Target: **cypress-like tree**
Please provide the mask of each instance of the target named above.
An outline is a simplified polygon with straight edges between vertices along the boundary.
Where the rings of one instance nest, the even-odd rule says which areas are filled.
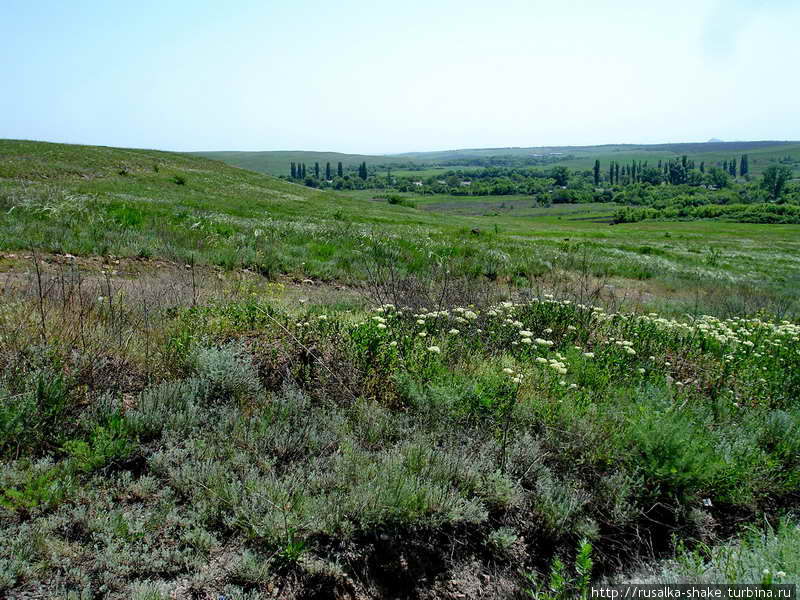
[[[600,179],[600,162],[601,161],[597,160],[595,162],[593,172],[594,170],[594,184],[595,186],[599,185]]]
[[[726,159],[723,163],[722,169],[727,173],[728,171],[729,173],[728,162]]]
[[[315,162],[314,170],[315,176],[318,180],[320,173],[320,171],[319,162]]]
[[[701,173],[705,173],[705,165],[704,161],[701,161],[699,169]]]
[[[290,165],[291,177],[292,179],[296,178],[296,167],[294,162],[291,162]]]
[[[734,158],[729,161],[729,172],[732,177],[736,177],[737,169],[737,162],[735,158]]]
[[[332,177],[331,166],[330,162],[327,162],[326,164],[325,179],[329,181]]]
[[[614,162],[610,160],[609,167],[609,181],[610,185],[614,185]]]
[[[304,163],[302,163],[301,174],[301,178],[304,179],[306,178],[306,164]]]
[[[619,184],[620,176],[620,167],[619,163],[615,163],[615,180],[617,184]]]
[[[740,167],[740,175],[743,176],[747,175],[749,171],[748,156],[746,153],[741,156]]]
[[[337,169],[337,173],[338,177],[343,177],[343,165],[341,161],[339,161],[338,164]]]

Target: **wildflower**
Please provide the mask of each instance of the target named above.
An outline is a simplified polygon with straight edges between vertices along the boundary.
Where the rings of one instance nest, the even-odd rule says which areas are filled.
[[[463,313],[464,317],[470,320],[474,320],[477,319],[477,314],[473,312],[468,310]]]
[[[418,319],[417,322],[417,324],[421,325],[425,325],[425,321],[422,319]]]
[[[511,375],[514,373],[512,369],[508,368],[505,368],[501,371],[506,374]]]
[[[524,344],[532,344],[532,342],[530,338],[522,338],[520,341]]]
[[[777,571],[775,574],[776,577],[781,578],[782,578],[786,577],[786,573],[783,571]]]
[[[448,333],[452,335],[457,335],[460,333],[458,329],[453,328],[449,330]]]
[[[389,343],[390,347],[396,347],[397,345],[397,341],[393,341]]]
[[[578,328],[574,327],[576,326],[570,325],[566,328],[570,331],[574,331]]]
[[[512,382],[516,384],[521,384],[522,380],[522,377],[518,375],[512,379]]]
[[[585,352],[584,351],[583,356],[589,358],[594,358],[595,354],[592,352]]]
[[[537,357],[535,360],[540,363],[545,364],[547,363],[547,360],[545,358],[541,357]]]
[[[533,336],[532,332],[531,332],[527,330],[521,330],[519,333],[520,336],[523,337],[529,338]]]
[[[423,331],[423,332],[418,333],[418,337],[422,337],[422,338],[426,337],[427,333]]]
[[[388,327],[385,324],[381,323],[380,322],[377,326],[378,329],[385,329]]]
[[[639,374],[643,374],[645,373],[645,369],[643,368],[639,368],[638,370]]]
[[[438,354],[442,351],[441,350],[438,346],[431,346],[427,348],[428,351],[433,353]]]

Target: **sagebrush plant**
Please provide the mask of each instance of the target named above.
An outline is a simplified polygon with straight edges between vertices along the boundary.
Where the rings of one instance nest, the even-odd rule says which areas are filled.
[[[721,582],[777,584],[794,583],[800,570],[800,529],[796,515],[789,514],[780,517],[775,524],[748,525],[737,539],[719,545],[699,544],[690,545],[678,540],[674,556],[653,566],[644,566],[634,574],[621,577],[619,582],[642,583],[672,583],[705,584]]]
[[[763,316],[731,319],[624,312],[551,296],[471,304],[383,305],[372,310],[296,303],[285,306],[261,291],[206,302],[188,282],[171,306],[145,311],[152,298],[113,288],[84,312],[84,327],[57,327],[63,298],[46,306],[44,348],[38,319],[14,312],[16,321],[2,321],[2,469],[0,473],[0,582],[6,595],[40,587],[52,595],[153,596],[191,588],[194,592],[263,597],[270,586],[293,583],[296,597],[309,596],[316,587],[374,593],[368,581],[385,581],[418,592],[425,581],[449,578],[456,562],[483,561],[519,590],[527,588],[522,572],[536,570],[541,594],[583,595],[590,579],[647,550],[674,531],[689,538],[707,533],[715,520],[774,511],[774,503],[797,490],[799,325]],[[99,360],[89,360],[104,339],[126,362],[107,349]],[[27,343],[13,331],[32,330]]]

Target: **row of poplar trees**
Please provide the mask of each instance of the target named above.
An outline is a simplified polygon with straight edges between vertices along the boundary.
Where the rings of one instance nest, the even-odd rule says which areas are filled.
[[[290,162],[290,176],[294,179],[305,179],[307,176],[307,168],[305,163],[300,163]],[[327,161],[325,168],[325,180],[332,180],[332,172],[331,163]],[[318,179],[320,178],[320,163],[315,161],[313,169],[313,176]],[[338,162],[337,169],[337,175],[342,178],[343,175],[343,166],[342,162]]]
[[[617,161],[610,161],[607,181],[612,184],[620,184],[620,176],[631,182],[647,181],[653,178],[653,171],[648,172],[648,161],[632,161],[628,164],[622,164]],[[661,175],[666,182],[673,184],[686,183],[688,171],[696,168],[694,160],[689,160],[687,156],[683,155],[680,160],[658,161],[656,176]],[[749,171],[749,160],[747,154],[743,154],[738,161],[738,170],[736,157],[718,164],[724,172],[733,177],[747,175]],[[594,181],[595,185],[599,185],[601,178],[601,170],[600,161],[596,160],[593,169]],[[699,171],[705,174],[705,161],[699,163]]]
[[[305,163],[300,163],[290,162],[290,175],[292,179],[305,179],[307,176],[307,167]],[[358,174],[362,179],[366,180],[368,176],[366,162],[362,162],[358,168]],[[325,168],[325,180],[329,181],[332,180],[332,172],[331,163],[327,162]],[[316,179],[320,179],[320,163],[315,161],[313,169],[313,175]],[[344,171],[342,161],[338,162],[336,171],[338,177],[343,177]]]

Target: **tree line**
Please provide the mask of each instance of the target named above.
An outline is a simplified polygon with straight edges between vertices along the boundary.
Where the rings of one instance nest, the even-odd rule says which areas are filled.
[[[321,171],[319,162],[315,162],[313,166],[313,170],[308,170],[305,163],[300,163],[290,162],[290,178],[294,180],[305,180],[311,177],[315,180],[321,181]],[[324,173],[324,181],[330,182],[334,179],[332,167],[330,162],[326,162]],[[358,176],[363,180],[368,179],[368,172],[366,162],[362,162],[357,169]],[[336,177],[343,178],[345,174],[343,163],[339,161],[336,168]]]

